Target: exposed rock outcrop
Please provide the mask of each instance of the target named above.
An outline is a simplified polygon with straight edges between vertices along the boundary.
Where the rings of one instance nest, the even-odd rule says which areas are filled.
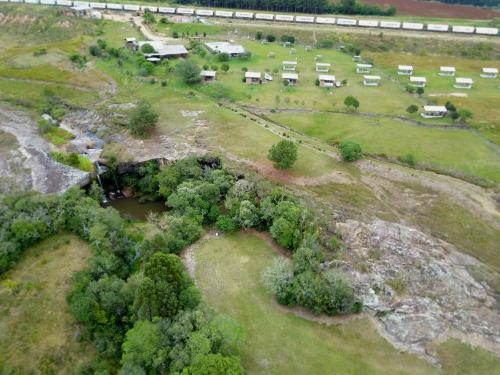
[[[336,226],[349,247],[348,261],[341,266],[352,280],[357,292],[364,301],[366,308],[373,311],[382,324],[384,335],[396,346],[425,357],[429,360],[435,361],[426,350],[429,343],[451,336],[459,336],[500,355],[500,314],[493,293],[488,286],[478,283],[467,271],[468,267],[479,264],[478,260],[457,251],[452,245],[433,238],[413,228],[398,224],[377,220],[369,224],[349,220]]]
[[[0,152],[0,165],[4,182],[3,186],[5,190],[13,187],[19,190],[33,190],[45,193],[56,193],[61,192],[74,185],[84,186],[90,182],[90,174],[57,162],[48,155],[53,146],[39,135],[37,125],[27,114],[9,107],[0,107],[0,130],[12,138],[13,145],[9,149],[3,148],[3,152]]]

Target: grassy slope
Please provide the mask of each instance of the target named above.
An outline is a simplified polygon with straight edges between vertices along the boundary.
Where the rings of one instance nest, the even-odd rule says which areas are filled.
[[[477,374],[486,374],[494,368],[500,368],[500,362],[480,350],[473,350],[466,346],[455,342],[437,347],[440,358],[444,358],[445,371],[439,371],[413,356],[400,353],[379,336],[369,322],[364,319],[343,322],[329,327],[303,319],[289,313],[285,313],[273,303],[270,295],[260,281],[261,272],[269,264],[275,255],[273,250],[262,240],[250,234],[239,233],[233,236],[227,236],[205,240],[194,247],[196,262],[196,280],[208,302],[218,310],[237,319],[243,326],[246,336],[242,351],[243,366],[252,374],[440,374],[456,374],[457,367],[453,361],[459,358],[468,358],[461,363],[472,363],[476,360],[488,360],[489,367],[478,368]]]
[[[388,156],[397,157],[412,153],[418,161],[437,165],[464,173],[479,176],[492,181],[500,182],[500,155],[478,135],[464,129],[447,129],[417,126],[397,120],[381,118],[373,118],[343,114],[319,113],[297,113],[292,116],[288,113],[269,114],[270,118],[308,135],[329,143],[334,143],[346,140],[354,140],[360,143],[362,147],[366,152],[374,154],[384,154]]]
[[[65,297],[69,287],[70,279],[73,273],[84,267],[86,259],[90,254],[88,246],[76,237],[66,234],[61,234],[44,241],[28,250],[16,267],[6,274],[0,280],[0,351],[0,370],[1,374],[20,373],[72,373],[78,363],[90,357],[92,351],[85,345],[75,341],[75,326],[68,312]]]

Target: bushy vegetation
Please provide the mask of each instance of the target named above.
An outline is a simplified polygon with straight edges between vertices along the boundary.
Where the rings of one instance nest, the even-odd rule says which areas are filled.
[[[146,102],[141,101],[133,111],[131,112],[128,124],[128,128],[133,135],[144,136],[155,127],[159,117],[157,113],[152,109],[150,104]]]
[[[352,162],[353,161],[359,160],[362,156],[362,151],[361,147],[357,142],[351,141],[344,141],[339,144],[339,149],[342,157],[344,161]]]
[[[293,141],[283,140],[272,146],[268,153],[268,159],[274,162],[274,167],[278,169],[288,169],[294,164],[297,159],[298,150],[297,146]]]

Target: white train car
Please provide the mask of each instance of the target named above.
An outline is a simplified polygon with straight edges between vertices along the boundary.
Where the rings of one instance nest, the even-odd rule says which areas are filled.
[[[143,5],[142,7],[141,5],[141,9],[143,12],[148,11],[152,13],[158,13],[158,7],[151,6],[147,5]]]
[[[363,19],[358,21],[358,26],[363,27],[379,27],[379,21],[375,20],[365,20]]]
[[[445,24],[427,24],[426,29],[429,31],[444,32],[448,32],[449,30],[449,25]]]
[[[403,22],[402,27],[404,29],[408,30],[412,30],[419,31],[424,30],[424,25],[425,24],[421,23]]]
[[[216,17],[227,18],[232,18],[234,12],[226,11],[217,11],[219,10],[215,11],[215,15]]]
[[[140,6],[139,5],[129,4],[124,4],[123,7],[124,10],[127,11],[132,11],[136,12],[140,10]]]
[[[0,0],[0,2],[10,2],[7,0]]]
[[[194,15],[195,11],[193,8],[177,8],[176,14],[186,15]]]
[[[56,5],[56,0],[40,0],[40,4],[43,5]]]
[[[357,20],[353,19],[339,18],[337,20],[337,25],[348,26],[356,26],[357,24]]]
[[[204,9],[196,9],[196,15],[201,16],[205,16],[212,17],[214,14],[214,10]]]
[[[114,3],[107,3],[107,9],[114,10],[123,10],[123,6],[122,4]]]
[[[234,16],[235,18],[244,19],[253,19],[253,13],[249,12],[235,12]]]
[[[477,34],[486,35],[498,35],[499,29],[497,28],[480,27],[476,27],[476,32]]]
[[[91,2],[90,4],[93,9],[106,9],[106,3]]]
[[[380,21],[380,26],[381,28],[396,29],[400,29],[401,27],[401,22],[393,21]]]
[[[474,33],[475,29],[474,27],[470,26],[452,26],[452,32],[457,33],[461,33],[470,34]]]
[[[294,20],[294,16],[290,15],[276,14],[275,16],[275,20],[278,21],[289,22],[293,22]]]
[[[73,1],[69,0],[58,0],[56,1],[57,5],[62,6],[66,6],[71,7],[73,5]]]
[[[174,14],[176,12],[176,8],[172,7],[159,7],[158,9],[158,13],[165,14]]]
[[[336,20],[335,18],[331,17],[316,17],[316,23],[321,24],[326,24],[331,25],[335,24]]]
[[[256,13],[255,15],[255,19],[260,20],[274,20],[274,14],[262,13]]]
[[[10,0],[10,2],[15,3],[21,3],[24,1],[22,0]]]
[[[77,1],[73,1],[73,6],[83,6],[91,8],[90,7],[90,3],[88,2]]]
[[[314,17],[310,16],[296,16],[295,19],[296,22],[301,23],[314,23]]]
[[[39,0],[25,0],[24,2],[28,4],[39,4]],[[5,2],[7,2],[6,0]]]

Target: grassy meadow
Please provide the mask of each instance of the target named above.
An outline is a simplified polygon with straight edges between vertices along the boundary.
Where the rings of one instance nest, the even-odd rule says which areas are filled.
[[[76,340],[77,329],[68,311],[65,299],[73,273],[83,268],[90,251],[86,243],[69,234],[61,234],[41,242],[29,249],[15,267],[0,278],[0,354],[0,373],[5,374],[66,374],[73,373],[78,364],[92,357],[92,349]]]
[[[235,235],[206,239],[195,245],[193,249],[196,262],[195,278],[207,301],[220,312],[227,314],[239,321],[245,333],[241,356],[244,367],[252,374],[412,374],[490,374],[500,369],[500,361],[482,350],[451,340],[433,348],[444,365],[442,370],[433,367],[417,357],[400,352],[379,336],[368,319],[343,320],[328,326],[299,317],[278,306],[261,282],[260,276],[264,268],[270,264],[276,255],[273,249],[263,240],[252,234],[241,232]]]

